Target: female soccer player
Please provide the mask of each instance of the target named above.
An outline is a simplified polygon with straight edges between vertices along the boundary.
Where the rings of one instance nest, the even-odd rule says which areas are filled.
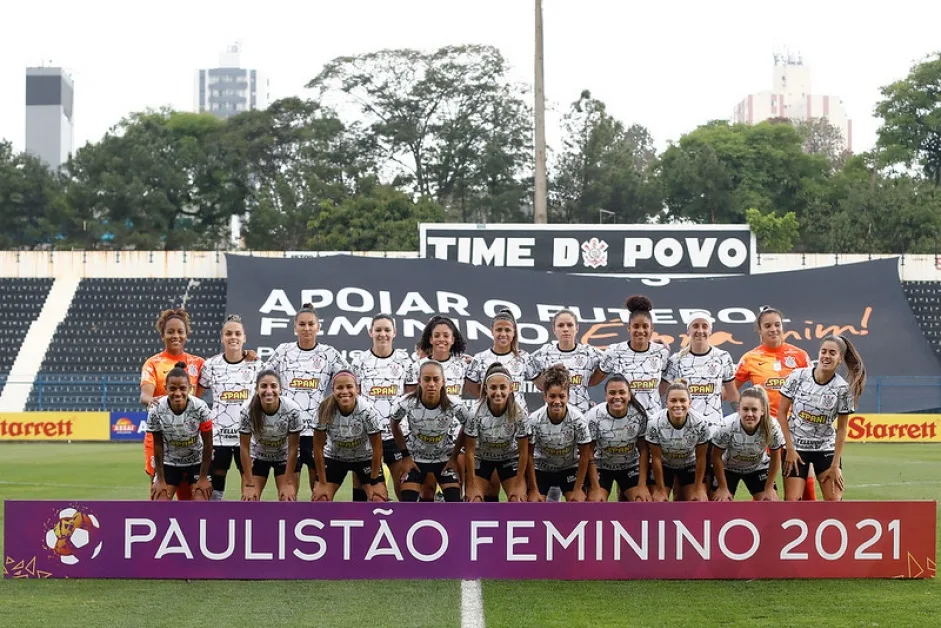
[[[317,342],[317,336],[320,330],[319,318],[312,304],[307,303],[296,313],[294,327],[298,342],[279,344],[264,368],[277,372],[284,385],[283,396],[300,406],[303,425],[300,440],[300,452],[296,468],[292,470],[295,483],[299,489],[300,472],[304,465],[308,466],[309,483],[312,493],[316,483],[316,468],[313,456],[313,428],[321,401],[333,375],[340,370],[348,370],[349,366],[334,347]]]
[[[246,337],[241,317],[235,314],[227,316],[221,335],[223,352],[206,360],[199,376],[199,388],[212,391],[213,451],[212,480],[212,501],[221,501],[224,497],[227,473],[234,462],[241,476],[244,472],[239,449],[240,412],[242,404],[251,397],[251,391],[262,362],[256,360],[249,360],[244,349]]]
[[[190,315],[184,308],[163,310],[158,317],[155,326],[164,344],[164,350],[146,360],[142,369],[140,385],[141,392],[140,403],[147,408],[152,407],[158,399],[167,395],[166,378],[177,362],[183,361],[185,365],[184,370],[197,397],[202,397],[203,391],[198,383],[199,375],[204,363],[203,358],[185,353],[184,348],[191,331]],[[154,439],[152,433],[146,432],[144,441],[145,471],[150,479],[151,497],[153,494],[155,476],[154,465]],[[176,489],[177,499],[188,500],[192,498],[191,488],[185,480]]]
[[[742,390],[737,413],[730,415],[712,435],[712,455],[714,479],[714,501],[733,501],[739,482],[744,481],[746,488],[756,501],[779,501],[775,480],[781,468],[780,450],[785,446],[784,436],[778,423],[771,415],[767,394],[761,385]]]
[[[401,455],[394,441],[389,424],[389,418],[394,400],[405,393],[405,385],[413,368],[413,363],[407,352],[401,349],[393,349],[392,344],[396,336],[396,330],[393,318],[386,314],[379,314],[372,319],[369,334],[372,340],[371,351],[362,353],[352,361],[352,370],[359,382],[362,395],[369,399],[379,416],[381,425],[382,455],[385,463],[389,468],[396,496],[400,499]],[[358,476],[354,476],[353,501],[366,501],[368,490],[360,486]]]
[[[529,501],[544,502],[551,487],[559,487],[567,502],[586,502],[585,487],[589,468],[593,455],[593,446],[587,422],[582,414],[568,403],[572,376],[564,365],[553,365],[546,371],[544,397],[546,404],[531,415],[529,421],[532,441],[529,446],[534,465],[528,465]]]
[[[589,501],[606,503],[616,481],[618,486],[618,496],[624,501],[650,501],[651,497],[647,485],[649,462],[648,447],[645,438],[648,419],[645,409],[631,394],[628,382],[622,375],[614,374],[605,383],[606,401],[592,408],[586,415],[590,437],[595,443],[593,468],[589,472],[590,489]]]
[[[484,379],[480,401],[470,415],[464,428],[465,442],[465,494],[467,501],[483,501],[484,495],[491,491],[491,478],[496,472],[509,502],[526,502],[526,485],[525,476],[529,451],[529,433],[527,419],[512,392],[512,377],[502,364],[493,363],[488,368]]]
[[[662,409],[661,397],[667,385],[663,378],[669,359],[669,349],[661,343],[652,342],[653,326],[651,312],[652,302],[645,296],[633,295],[626,300],[625,307],[630,311],[628,326],[631,340],[610,345],[602,354],[599,367],[593,375],[589,385],[600,383],[607,375],[616,373],[622,375],[627,379],[632,393],[651,417]]]
[[[761,344],[743,355],[738,364],[735,374],[736,387],[741,388],[747,382],[753,385],[762,385],[768,394],[771,414],[776,419],[779,414],[780,391],[788,375],[796,369],[809,366],[811,361],[809,355],[803,349],[784,342],[783,317],[781,311],[764,305],[758,315],[757,324]],[[803,500],[814,501],[816,497],[813,479],[808,476]]]
[[[180,361],[165,375],[166,395],[150,408],[147,423],[147,431],[153,435],[155,477],[154,500],[171,500],[184,480],[194,486],[193,500],[206,501],[210,499],[211,485],[209,476],[212,459],[212,423],[208,406],[201,400],[190,395],[192,388],[186,362]]]
[[[416,349],[416,356],[406,386],[406,392],[415,391],[418,385],[418,370],[421,364],[430,359],[440,363],[445,373],[446,394],[458,397],[462,395],[469,356],[466,355],[466,340],[452,320],[442,316],[433,316],[426,325]]]
[[[530,375],[534,373],[538,376],[534,380],[536,387],[541,390],[544,388],[544,374],[549,366],[556,364],[564,364],[568,369],[572,377],[570,394],[571,404],[583,413],[587,412],[592,404],[589,395],[589,383],[593,374],[600,364],[601,352],[593,346],[576,342],[578,328],[576,316],[571,310],[563,309],[553,316],[553,330],[558,342],[546,344],[531,355]]]
[[[457,449],[453,442],[454,424],[466,424],[467,410],[457,397],[445,393],[445,374],[441,364],[433,360],[427,360],[420,366],[418,378],[418,388],[399,399],[393,407],[391,418],[391,430],[402,454],[401,502],[418,502],[421,488],[427,476],[433,475],[447,502],[461,502],[461,492],[457,467]],[[400,425],[407,420],[409,429],[407,440]]]
[[[243,468],[252,472],[243,474],[242,501],[258,501],[266,485],[269,474],[273,470],[280,501],[296,501],[297,489],[292,472],[298,456],[300,434],[303,426],[300,407],[294,402],[282,396],[281,378],[276,371],[266,369],[259,372],[256,378],[254,397],[242,406],[240,416],[240,452]]]
[[[384,501],[388,499],[382,467],[383,449],[381,434],[381,417],[368,399],[359,395],[360,386],[353,371],[338,371],[332,379],[332,391],[323,401],[318,410],[318,420],[314,427],[314,454],[319,480],[314,490],[313,501],[332,501],[348,473],[352,472],[364,489],[368,501]]]
[[[841,460],[848,429],[848,415],[855,411],[855,406],[865,387],[866,369],[861,357],[847,337],[828,335],[821,342],[817,366],[799,369],[791,373],[782,387],[778,418],[786,443],[787,451],[784,463],[785,501],[796,501],[802,495],[809,468],[814,467],[825,501],[841,501],[844,486],[841,468]],[[849,383],[836,372],[840,364],[845,362],[849,376]]]
[[[493,346],[489,349],[475,354],[466,371],[465,391],[476,398],[480,396],[482,382],[488,367],[495,362],[503,364],[511,376],[514,392],[517,398],[517,403],[527,412],[523,385],[526,380],[535,378],[538,373],[531,372],[529,353],[519,348],[518,329],[517,323],[512,313],[505,309],[500,311],[493,317],[491,327],[493,338]]]
[[[704,480],[707,463],[707,453],[710,431],[708,422],[701,414],[691,408],[691,396],[684,379],[678,379],[667,387],[666,408],[650,418],[646,433],[646,439],[651,455],[651,463],[654,479],[653,501],[667,501],[676,479],[680,487],[675,501],[708,501]]]

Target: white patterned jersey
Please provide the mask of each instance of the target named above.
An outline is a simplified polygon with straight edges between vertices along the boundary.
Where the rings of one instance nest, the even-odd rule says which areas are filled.
[[[608,411],[607,401],[593,407],[585,416],[591,437],[595,444],[595,463],[598,469],[616,471],[638,468],[640,460],[637,445],[639,440],[646,438],[647,418],[632,405],[628,404],[628,412],[624,417],[618,418],[611,415]]]
[[[390,440],[392,436],[389,426],[389,417],[395,400],[405,393],[404,387],[411,374],[414,364],[406,351],[396,348],[390,356],[383,358],[376,356],[371,350],[363,352],[353,360],[351,368],[359,380],[361,394],[369,399],[380,417],[383,440]]]
[[[245,402],[241,409],[240,434],[248,434],[252,436],[251,447],[251,456],[253,460],[282,463],[287,461],[289,450],[288,436],[292,433],[299,433],[302,429],[301,409],[298,404],[281,396],[279,403],[279,407],[272,416],[262,410],[263,423],[262,430],[257,433],[253,429],[251,414],[251,401]]]
[[[632,350],[628,341],[610,345],[602,354],[600,368],[606,374],[621,374],[628,380],[632,394],[644,407],[651,417],[662,408],[659,386],[668,364],[669,351],[663,344],[651,342],[647,351],[639,352]]]
[[[467,364],[464,356],[452,356],[447,361],[441,362],[445,375],[446,391],[448,395],[460,397],[463,391],[464,382],[466,374]],[[412,368],[406,382],[407,385],[417,385],[421,366],[431,358],[422,358],[417,361],[412,360]]]
[[[213,430],[209,406],[200,399],[191,395],[188,400],[187,406],[181,414],[177,414],[170,408],[168,398],[163,396],[148,412],[147,431],[153,433],[155,438],[162,438],[164,446],[163,459],[165,466],[182,467],[202,464],[203,443],[201,433]]]
[[[813,374],[814,367],[805,367],[791,372],[780,391],[782,396],[792,400],[792,406],[788,418],[788,425],[795,449],[799,451],[831,451],[835,449],[836,433],[834,423],[840,414],[849,414],[855,411],[853,398],[847,382],[837,373],[825,384],[817,383]]]
[[[504,354],[497,354],[491,348],[475,354],[470,364],[466,370],[466,378],[470,381],[478,384],[482,383],[487,370],[491,364],[499,362],[507,369],[511,376],[512,387],[518,403],[524,412],[528,413],[524,390],[525,382],[536,377],[538,373],[534,375],[530,363],[530,354],[522,349],[518,356],[511,352]]]
[[[708,420],[695,410],[689,409],[685,424],[678,430],[669,422],[667,410],[661,410],[648,421],[646,439],[649,444],[659,446],[661,451],[662,466],[676,470],[687,469],[696,465],[696,446],[710,442],[711,430]]]
[[[568,368],[571,378],[570,398],[569,402],[584,413],[588,411],[591,400],[589,394],[588,384],[592,374],[600,366],[602,352],[590,345],[578,344],[571,350],[567,351],[559,349],[558,343],[551,343],[543,346],[531,355],[530,372],[535,374],[530,379],[537,377],[551,366],[555,364],[562,363]]]
[[[427,408],[415,394],[398,400],[393,407],[390,421],[397,422],[408,421],[409,430],[406,440],[408,450],[415,462],[432,463],[448,461],[452,454],[455,436],[459,431],[461,426],[466,424],[468,411],[459,398],[449,395],[451,403],[447,410],[442,410],[440,406],[436,408]]]
[[[555,424],[549,419],[546,405],[529,416],[529,427],[531,434],[531,441],[534,447],[534,469],[541,471],[553,472],[568,470],[578,466],[579,458],[579,446],[592,442],[587,422],[580,411],[568,404],[566,416],[560,423]]]
[[[771,443],[767,446],[760,429],[756,430],[754,434],[748,434],[742,426],[740,416],[735,412],[723,420],[713,435],[712,442],[715,447],[724,450],[722,460],[726,470],[741,474],[748,474],[756,471],[769,469],[770,459],[767,449],[778,450],[785,446],[784,436],[779,423],[775,419],[770,420],[771,430]]]
[[[671,383],[681,378],[687,379],[692,403],[692,408],[705,416],[713,426],[718,425],[723,416],[722,403],[722,388],[725,383],[734,381],[735,366],[729,353],[716,347],[711,347],[705,354],[698,355],[690,351],[686,352],[681,351],[670,356],[664,379]]]
[[[281,378],[282,388],[282,397],[292,400],[300,407],[303,423],[302,436],[312,436],[318,408],[331,383],[332,376],[338,371],[350,368],[339,352],[331,346],[319,343],[309,350],[301,349],[297,343],[283,343],[278,346],[266,364],[266,368],[278,372]]]
[[[475,446],[475,458],[491,462],[500,462],[518,458],[519,454],[518,440],[529,438],[530,432],[526,415],[522,413],[516,420],[509,420],[505,411],[501,416],[494,416],[486,400],[482,400],[471,409],[464,430],[465,435],[476,439]]]
[[[244,359],[234,363],[228,362],[224,355],[220,353],[206,360],[199,376],[199,386],[212,392],[211,417],[213,421],[213,445],[218,446],[239,446],[240,412],[242,404],[254,395],[256,374],[262,369],[263,363],[258,360],[250,362]]]
[[[315,431],[322,431],[326,432],[327,439],[324,451],[325,457],[340,461],[359,462],[371,460],[372,450],[369,436],[380,433],[382,420],[372,403],[365,397],[361,395],[357,397],[355,408],[350,415],[345,416],[337,409],[334,413],[332,421],[328,424],[317,422],[314,427]]]

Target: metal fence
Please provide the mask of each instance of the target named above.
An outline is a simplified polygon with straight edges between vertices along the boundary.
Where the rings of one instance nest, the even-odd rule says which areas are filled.
[[[32,381],[17,380],[0,375],[0,385],[13,386],[32,386],[28,410],[130,410],[139,409],[139,374],[134,373],[103,375],[77,374],[45,374]],[[858,405],[857,412],[880,413],[903,413],[908,412],[941,413],[941,377],[874,377],[869,379],[866,389]],[[603,393],[599,386],[592,390],[592,396],[602,400]]]

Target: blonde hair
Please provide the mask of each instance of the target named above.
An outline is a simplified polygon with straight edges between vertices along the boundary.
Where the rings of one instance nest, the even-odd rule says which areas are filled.
[[[751,398],[758,400],[762,410],[762,415],[759,426],[765,445],[770,446],[772,442],[773,438],[770,409],[770,405],[766,389],[760,385],[755,385],[742,391],[740,395],[740,399]]]

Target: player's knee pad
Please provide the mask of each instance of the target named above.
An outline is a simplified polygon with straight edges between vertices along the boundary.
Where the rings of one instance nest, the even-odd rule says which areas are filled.
[[[367,501],[367,495],[365,489],[361,488],[352,488],[352,501],[357,502],[363,502]]]
[[[403,489],[401,492],[401,502],[419,502],[419,491]]]
[[[442,491],[444,498],[445,502],[461,502],[461,495],[459,487],[451,487],[449,488],[444,488]]]

